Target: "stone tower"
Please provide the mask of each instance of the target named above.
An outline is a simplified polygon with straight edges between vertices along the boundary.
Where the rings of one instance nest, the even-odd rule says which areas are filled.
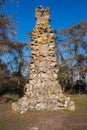
[[[18,100],[18,102],[12,104],[12,108],[16,111],[23,113],[27,111],[28,109],[31,110],[37,109],[38,110],[54,110],[63,109],[74,110],[74,102],[70,101],[70,99],[69,97],[65,97],[58,82],[58,70],[54,47],[55,47],[55,39],[53,30],[50,26],[49,24],[50,16],[50,9],[48,8],[44,9],[42,6],[38,6],[40,7],[36,8],[35,17],[37,21],[36,20],[36,25],[31,34],[31,47],[30,66],[29,79],[29,83],[25,85],[25,93],[24,97]]]

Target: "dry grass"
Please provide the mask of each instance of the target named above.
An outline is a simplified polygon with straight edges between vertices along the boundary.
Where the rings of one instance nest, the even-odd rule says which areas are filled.
[[[87,95],[67,95],[70,96],[73,101],[75,101],[76,109],[76,111],[74,112],[62,111],[64,112],[55,111],[57,112],[49,111],[51,112],[45,111],[39,111],[41,112],[35,111],[29,111],[25,114],[21,115],[17,113],[15,113],[11,110],[11,106],[10,106],[13,101],[12,98],[16,99],[18,98],[14,96],[9,98],[9,99],[12,99],[7,102],[0,104],[0,130],[31,130],[33,128],[38,128],[38,130],[87,130]]]

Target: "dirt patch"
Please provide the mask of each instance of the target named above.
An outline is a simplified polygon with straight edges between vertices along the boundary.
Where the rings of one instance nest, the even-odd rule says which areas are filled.
[[[9,110],[10,106],[10,103],[4,103],[6,104],[2,104],[0,108],[2,109],[1,113],[0,114],[0,130],[29,130],[33,129],[42,130],[63,130],[64,128],[63,123],[64,125],[64,123],[67,119],[67,113],[51,112],[37,112],[29,111],[26,113],[22,115],[18,114],[19,113],[14,113],[10,108]]]
[[[76,112],[72,114],[71,113],[68,117],[69,123],[66,123],[67,128],[69,128],[69,130],[87,130],[87,111],[79,111],[81,112]]]
[[[29,111],[26,113],[22,115],[18,114],[19,113],[14,113],[14,112],[11,108],[11,102],[7,102],[0,104],[0,130],[87,130],[87,111],[86,113],[87,108],[85,104],[87,104],[87,96],[83,97],[82,95],[82,98],[77,96],[78,97],[72,97],[75,101],[76,99],[76,105],[77,107],[75,112],[70,112],[64,111],[66,112],[62,112],[56,111],[58,112],[39,111],[41,112],[35,111]],[[85,99],[85,103],[83,102]],[[85,105],[84,107],[82,106]]]

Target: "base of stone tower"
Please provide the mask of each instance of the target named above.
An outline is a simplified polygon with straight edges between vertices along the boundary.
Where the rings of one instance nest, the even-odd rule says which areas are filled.
[[[67,97],[65,96],[61,93],[57,95],[54,94],[42,96],[40,96],[34,97],[31,93],[31,97],[26,95],[23,95],[25,96],[21,98],[16,102],[11,104],[13,105],[11,106],[13,110],[20,113],[21,114],[25,113],[29,110],[39,110],[37,111],[41,110],[39,111],[44,110],[52,111],[59,110],[66,110],[73,111],[75,110],[75,106],[73,101],[70,100],[70,97]]]

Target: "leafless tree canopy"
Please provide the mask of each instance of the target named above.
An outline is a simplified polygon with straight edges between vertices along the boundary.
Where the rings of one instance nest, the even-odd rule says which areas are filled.
[[[61,83],[62,81],[62,84],[69,83],[73,85],[74,81],[78,80],[82,80],[86,81],[87,79],[87,22],[85,21],[80,22],[79,24],[71,26],[70,28],[66,29],[62,29],[57,31],[58,35],[57,48],[57,56],[59,60],[58,63],[59,69],[60,67],[59,72],[59,78]]]
[[[13,39],[16,35],[16,25],[12,18],[2,11],[2,6],[5,6],[6,2],[9,2],[6,0],[1,0],[0,3],[0,92],[4,91],[4,89],[8,88],[12,89],[17,88],[23,88],[24,84],[28,79],[29,65],[29,60],[30,48],[29,43],[21,43]],[[64,90],[67,85],[71,88],[73,87],[75,81],[79,79],[80,80],[84,80],[82,81],[87,82],[87,21],[83,21],[76,25],[73,25],[67,29],[60,29],[53,32],[55,32],[57,37],[55,39],[55,51],[58,63],[59,72],[58,73],[59,81],[62,85]],[[19,0],[15,1],[18,2],[18,1]]]

